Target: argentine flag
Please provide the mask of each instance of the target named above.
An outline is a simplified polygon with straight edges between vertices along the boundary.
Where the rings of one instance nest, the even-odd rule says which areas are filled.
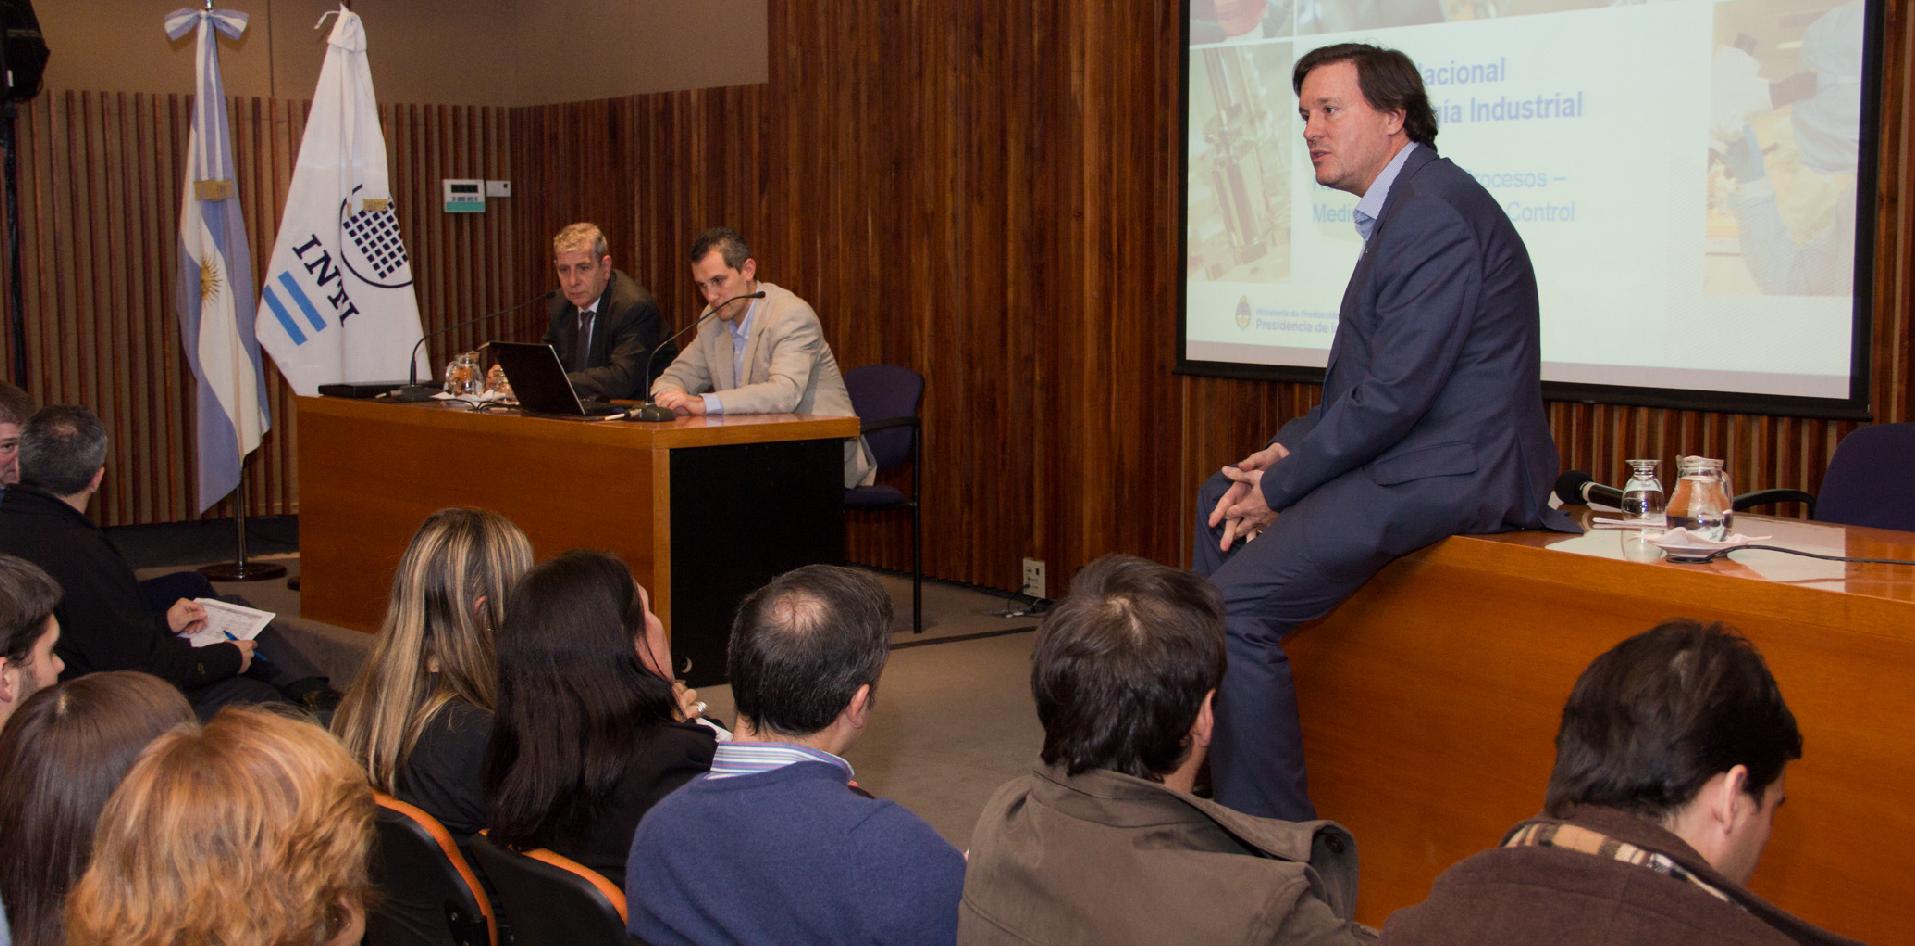
[[[387,381],[407,376],[407,355],[422,335],[409,257],[399,232],[388,182],[387,150],[379,123],[362,19],[343,7],[331,32],[273,252],[262,283],[255,325],[259,340],[296,392],[311,397],[326,383]]]
[[[248,15],[238,11],[179,9],[164,18],[166,35],[176,40],[197,26],[197,80],[180,219],[176,306],[183,346],[197,382],[197,504],[202,513],[239,486],[242,458],[257,448],[270,422],[260,351],[254,332],[254,294],[252,264],[241,208],[235,194],[231,138],[218,58],[217,36],[239,37],[246,28]]]

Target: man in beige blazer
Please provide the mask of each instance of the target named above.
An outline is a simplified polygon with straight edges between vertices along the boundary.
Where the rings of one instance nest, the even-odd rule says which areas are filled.
[[[716,227],[700,235],[689,253],[694,280],[715,317],[700,327],[693,339],[651,386],[654,403],[683,415],[788,413],[846,416],[855,414],[840,371],[812,307],[790,291],[756,279],[756,265],[742,236],[728,227]],[[845,486],[869,485],[875,478],[875,464],[862,437],[845,444]],[[761,291],[763,299],[743,299]]]

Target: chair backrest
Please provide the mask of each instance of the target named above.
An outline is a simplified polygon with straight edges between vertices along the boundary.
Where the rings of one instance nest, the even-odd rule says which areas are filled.
[[[366,916],[368,946],[498,946],[497,921],[484,889],[449,833],[435,818],[416,807],[380,792],[374,795],[378,806],[373,879],[381,894]]]
[[[844,374],[845,385],[857,416],[866,423],[917,415],[924,387],[923,377],[914,370],[899,365],[872,365],[852,369]],[[879,471],[897,468],[910,460],[916,431],[910,428],[896,428],[868,433],[864,437]]]
[[[1852,432],[1839,443],[1818,492],[1815,507],[1815,518],[1821,521],[1902,530],[1915,530],[1915,489],[1910,486],[1910,469],[1915,466],[1915,423],[1867,425]]]
[[[483,835],[472,840],[472,854],[498,893],[513,929],[515,942],[520,946],[591,946],[598,943],[625,946],[631,942],[625,933],[626,903],[623,891],[597,872],[559,854],[543,848],[521,852],[510,849]]]

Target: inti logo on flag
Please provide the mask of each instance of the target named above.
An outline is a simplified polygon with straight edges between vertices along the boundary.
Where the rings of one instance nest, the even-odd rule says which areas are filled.
[[[316,233],[292,248],[292,252],[321,294],[331,316],[329,320],[290,271],[281,271],[262,289],[262,299],[295,346],[306,344],[308,327],[313,335],[325,331],[329,324],[343,325],[358,311],[340,274],[343,267],[371,287],[396,290],[412,285],[409,262],[389,201],[382,210],[364,210],[346,217],[351,199],[341,203],[342,256],[336,260]]]
[[[362,20],[342,7],[332,31],[273,254],[261,292],[257,325],[260,341],[296,391],[309,396],[325,383],[385,381],[407,376],[406,354],[422,335],[409,256],[401,237],[389,190],[386,145],[379,125]]]

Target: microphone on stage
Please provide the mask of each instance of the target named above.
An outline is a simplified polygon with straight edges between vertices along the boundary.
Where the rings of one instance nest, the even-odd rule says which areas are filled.
[[[416,359],[420,348],[427,339],[486,320],[509,314],[541,302],[547,302],[557,297],[559,291],[555,289],[512,306],[453,324],[444,328],[423,334],[412,350],[409,360],[408,384],[390,393],[386,399],[394,402],[415,403],[431,400],[440,389],[430,384],[421,385],[417,381],[417,368]]]
[[[1621,508],[1623,495],[1618,489],[1595,482],[1588,472],[1580,470],[1568,470],[1561,475],[1555,485],[1555,494],[1566,504],[1586,504],[1596,503]]]
[[[731,297],[710,307],[690,324],[679,330],[655,347],[647,363],[644,377],[648,385],[653,379],[652,368],[660,351],[680,338],[686,333],[695,329],[724,308],[734,302],[747,299],[764,299],[767,293],[761,289],[755,292]],[[625,419],[646,422],[669,422],[677,416],[674,410],[658,406],[648,390],[648,400],[640,407],[626,413]]]

